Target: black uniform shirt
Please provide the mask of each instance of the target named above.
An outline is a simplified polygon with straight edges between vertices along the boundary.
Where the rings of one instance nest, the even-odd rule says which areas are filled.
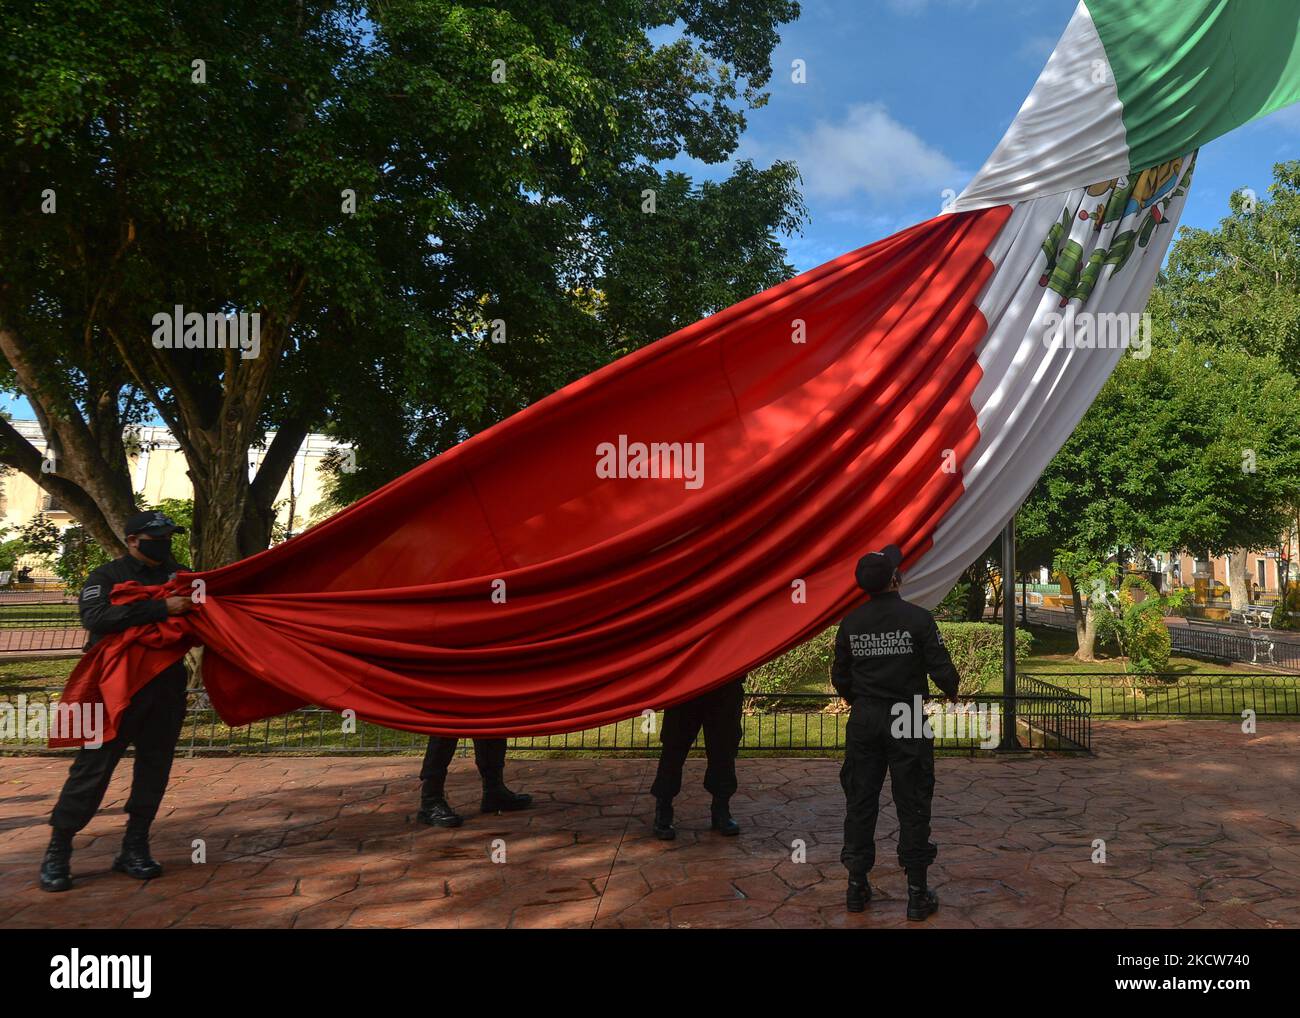
[[[79,597],[79,612],[82,624],[89,634],[84,650],[92,647],[105,635],[122,631],[131,627],[161,621],[167,617],[166,603],[161,600],[147,600],[125,605],[113,605],[109,597],[115,585],[132,580],[144,585],[159,585],[167,582],[175,572],[175,565],[167,563],[151,566],[127,554],[93,570],[87,579]]]
[[[959,677],[940,635],[936,622],[929,611],[902,599],[895,590],[873,594],[871,600],[850,612],[842,622],[837,634],[832,679],[835,689],[850,702],[862,697],[899,701],[927,693],[927,673],[944,693],[950,696],[956,694]]]

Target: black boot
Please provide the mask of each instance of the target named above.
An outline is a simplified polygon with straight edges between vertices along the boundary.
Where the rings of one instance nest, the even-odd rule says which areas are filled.
[[[74,832],[57,828],[54,828],[40,868],[39,877],[39,885],[42,890],[50,892],[61,892],[71,889],[72,885],[70,862]]]
[[[907,919],[917,921],[923,920],[938,910],[938,900],[936,894],[928,889],[925,868],[907,870],[908,890]]]
[[[528,794],[514,792],[507,788],[503,779],[503,772],[492,771],[482,774],[483,790],[481,805],[481,813],[494,813],[518,811],[528,809],[532,804],[532,797]]]
[[[463,818],[450,807],[445,798],[445,779],[427,779],[422,782],[420,806],[416,816],[417,821],[435,827],[451,828],[458,827],[463,823]]]
[[[857,876],[852,874],[849,878],[846,896],[846,907],[848,911],[857,913],[864,911],[867,904],[871,899],[872,891],[866,875]]]
[[[133,820],[129,822],[120,853],[111,865],[113,870],[140,880],[151,880],[161,875],[162,867],[150,854],[148,825],[138,823]]]
[[[656,837],[661,840],[673,840],[676,836],[676,831],[673,825],[674,813],[671,799],[656,799],[656,803],[653,824],[653,831]]]
[[[715,796],[712,803],[711,811],[712,819],[711,826],[713,830],[724,836],[734,836],[739,834],[740,829],[738,823],[731,817],[729,809],[729,799]]]

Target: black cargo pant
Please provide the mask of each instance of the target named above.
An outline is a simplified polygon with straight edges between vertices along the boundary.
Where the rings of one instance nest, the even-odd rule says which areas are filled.
[[[458,738],[430,736],[420,774],[422,781],[432,782],[440,795],[444,789],[448,768],[458,746]],[[507,743],[505,739],[473,739],[476,766],[485,786],[500,784],[503,780]]]
[[[131,790],[125,809],[133,825],[148,825],[155,818],[168,783],[176,745],[185,716],[187,675],[184,665],[175,665],[163,671],[136,693],[120,718],[116,737],[96,748],[83,748],[77,753],[50,819],[51,827],[78,832],[88,824],[100,807],[116,767],[129,745],[135,747],[134,768]]]
[[[743,679],[739,679],[685,703],[664,710],[661,734],[662,747],[656,776],[651,789],[652,795],[659,799],[671,799],[680,793],[684,763],[699,732],[703,727],[707,762],[703,786],[715,797],[729,799],[737,789],[735,761],[742,734]]]
[[[934,774],[933,738],[912,737],[913,728],[908,724],[906,738],[891,733],[893,701],[862,698],[854,703],[846,729],[846,750],[840,780],[847,800],[841,861],[852,876],[865,876],[875,863],[875,831],[879,809],[879,795],[888,768],[899,824],[898,862],[906,869],[930,866],[938,852],[930,840],[931,805],[935,781]]]

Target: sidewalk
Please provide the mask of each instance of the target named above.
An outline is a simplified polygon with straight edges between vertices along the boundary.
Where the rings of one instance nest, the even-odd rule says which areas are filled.
[[[710,834],[701,760],[688,762],[687,789],[677,803],[679,838],[660,843],[650,833],[652,759],[514,760],[506,773],[512,787],[534,793],[538,808],[523,814],[481,817],[472,761],[455,761],[448,794],[467,822],[452,832],[416,825],[416,758],[245,758],[179,759],[153,844],[165,877],[143,885],[108,870],[123,828],[129,761],[119,768],[104,811],[77,840],[74,891],[52,896],[34,888],[35,871],[48,834],[45,819],[69,763],[53,758],[0,758],[0,927],[671,926],[904,927],[904,881],[894,859],[897,829],[891,801],[882,807],[875,899],[863,915],[843,910],[844,871],[838,864],[843,806],[835,760],[743,758],[733,811],[744,828],[737,840]],[[943,904],[930,925],[964,927],[1300,927],[1300,834],[1295,825],[1300,792],[1300,724],[1264,723],[1258,736],[1244,736],[1235,722],[1097,722],[1093,758],[939,759],[933,835],[941,850],[930,879]],[[1105,839],[1107,862],[1092,863],[1094,839]],[[202,841],[207,862],[191,862],[195,839]],[[801,841],[807,861],[791,861]]]

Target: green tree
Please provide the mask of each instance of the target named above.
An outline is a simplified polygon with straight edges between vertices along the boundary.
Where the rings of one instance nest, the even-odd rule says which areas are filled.
[[[1108,561],[1120,539],[1122,522],[1127,512],[1124,493],[1110,472],[1117,466],[1112,457],[1116,446],[1123,443],[1124,414],[1120,391],[1107,385],[1042,475],[1017,515],[1018,563],[1027,568],[1045,565],[1064,577],[1071,591],[1077,641],[1076,658],[1084,662],[1095,659],[1095,623],[1091,601],[1099,583],[1103,585],[1112,580],[1116,568]]]
[[[1275,164],[1272,183],[1265,197],[1244,189],[1231,196],[1229,213],[1214,229],[1181,229],[1149,304],[1158,337],[1167,344],[1189,339],[1205,347],[1274,358],[1294,378],[1300,378],[1300,160]],[[1230,575],[1233,605],[1238,609],[1246,603],[1245,550],[1279,547],[1282,560],[1290,562],[1289,541],[1279,546],[1280,531],[1262,544],[1233,548]],[[1300,485],[1286,499],[1292,508],[1300,503]],[[1282,574],[1284,589],[1289,576]]]
[[[1092,614],[1086,602],[1097,581],[1112,582],[1118,575],[1122,548],[1134,551],[1140,560],[1157,551],[1187,551],[1200,556],[1225,554],[1235,547],[1271,547],[1286,524],[1285,503],[1300,479],[1300,389],[1276,359],[1179,340],[1174,347],[1156,346],[1148,359],[1124,357],[1073,434],[1043,474],[1020,514],[1020,532],[1039,552],[1048,545],[1055,549],[1056,568],[1069,578],[1074,594],[1080,659],[1092,659]]]
[[[1163,616],[1180,608],[1187,598],[1188,592],[1185,588],[1162,596],[1150,581],[1136,574],[1128,574],[1123,578],[1117,591],[1104,597],[1097,606],[1098,633],[1103,640],[1114,640],[1120,650],[1126,672],[1137,674],[1159,673],[1167,667],[1171,651],[1171,638]]]
[[[0,204],[0,384],[30,401],[53,455],[47,458],[0,420],[0,462],[20,470],[62,502],[101,545],[116,554],[131,505],[130,425],[160,418],[180,443],[194,488],[194,562],[207,568],[266,547],[277,491],[306,432],[326,427],[361,447],[348,499],[658,334],[789,276],[777,235],[802,221],[793,165],[738,166],[727,181],[698,187],[654,167],[681,154],[715,164],[733,154],[748,110],[763,104],[778,27],[799,13],[793,0],[501,2],[303,0],[291,9],[239,0],[193,5],[127,0],[107,5],[58,0],[0,8],[0,158],[7,200]],[[181,306],[186,312],[259,314],[259,350],[167,347],[155,317]],[[251,479],[247,451],[269,432],[275,436]],[[643,192],[659,186],[656,217],[642,213]],[[672,25],[675,39],[654,43],[651,33]]]
[[[1276,358],[1184,341],[1171,349],[1158,347],[1147,361],[1125,358],[1108,384],[1114,394],[1108,406],[1122,408],[1111,420],[1123,440],[1112,444],[1105,472],[1121,493],[1118,531],[1125,544],[1144,550],[1179,549],[1204,555],[1225,555],[1235,548],[1264,548],[1273,545],[1286,523],[1285,503],[1300,482],[1300,387]]]
[[[1178,339],[1275,359],[1294,377],[1300,378],[1300,160],[1275,164],[1268,196],[1255,195],[1245,190],[1232,194],[1229,214],[1212,230],[1182,227],[1148,305],[1158,342],[1171,346]]]

